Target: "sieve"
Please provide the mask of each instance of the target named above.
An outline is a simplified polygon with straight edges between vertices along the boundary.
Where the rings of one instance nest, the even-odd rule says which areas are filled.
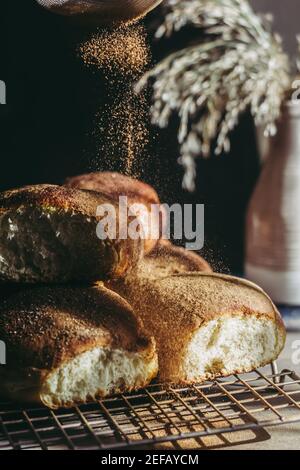
[[[73,17],[85,17],[100,24],[105,24],[123,22],[133,20],[143,16],[158,5],[163,0],[36,0],[40,5],[49,10],[62,15]]]

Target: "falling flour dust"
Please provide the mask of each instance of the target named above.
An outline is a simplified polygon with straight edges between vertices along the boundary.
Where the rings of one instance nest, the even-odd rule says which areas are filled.
[[[147,98],[145,93],[137,95],[134,91],[134,84],[148,68],[151,61],[151,56],[144,27],[138,23],[133,24],[123,24],[116,27],[99,30],[80,45],[79,50],[80,56],[86,66],[91,67],[100,72],[104,78],[106,85],[107,100],[95,116],[94,138],[99,137],[100,144],[96,158],[107,161],[116,160],[122,162],[123,172],[129,176],[139,177],[141,172],[141,163],[145,155],[149,137]],[[97,162],[93,162],[95,167]]]

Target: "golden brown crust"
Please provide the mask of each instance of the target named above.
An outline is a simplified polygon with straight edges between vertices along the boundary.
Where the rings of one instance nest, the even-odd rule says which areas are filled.
[[[148,256],[143,259],[142,263],[150,265],[154,268],[153,261],[157,266],[157,272],[161,271],[162,275],[165,269],[168,273],[168,275],[189,272],[212,272],[211,266],[200,256],[194,252],[187,250],[184,248],[175,246],[169,240],[160,240],[155,248]]]
[[[25,371],[29,369],[42,371],[46,373],[58,367],[68,360],[95,347],[109,347],[122,349],[132,352],[149,349],[152,340],[145,335],[142,329],[141,322],[134,314],[128,303],[118,295],[103,287],[91,288],[74,287],[70,288],[57,287],[53,288],[44,287],[22,291],[2,304],[0,310],[0,336],[7,346],[8,356],[8,366],[11,371],[20,370]]]
[[[23,207],[34,206],[42,207],[46,209],[54,209],[72,213],[81,214],[87,217],[96,217],[97,208],[100,204],[107,203],[112,203],[112,199],[105,195],[100,195],[96,192],[81,190],[60,186],[44,184],[28,186],[7,191],[0,194],[0,210]]]
[[[278,327],[285,331],[285,328],[281,317],[276,307],[268,295],[257,285],[247,280],[229,275],[213,273],[186,273],[174,276],[172,283],[175,290],[180,285],[182,295],[188,295],[189,290],[193,291],[193,283],[199,294],[199,297],[194,305],[200,307],[195,309],[195,316],[200,323],[209,321],[218,316],[229,314],[241,314],[263,316],[268,316],[276,321]]]
[[[278,311],[268,296],[259,287],[248,281],[225,275],[209,273],[186,273],[156,279],[142,278],[130,276],[123,281],[113,284],[113,288],[128,300],[143,320],[146,330],[154,336],[159,350],[159,367],[162,380],[182,381],[184,375],[180,368],[187,345],[196,331],[202,326],[211,320],[225,316],[244,316],[269,317],[277,326],[279,334],[285,337],[285,327]]]
[[[64,184],[68,187],[80,189],[92,190],[103,194],[117,201],[119,200],[119,196],[126,196],[135,202],[138,202],[146,204],[160,204],[159,198],[155,190],[149,185],[136,179],[126,176],[116,172],[95,172],[93,173],[85,174],[68,178],[66,180]]]
[[[160,240],[155,248],[147,256],[146,255],[127,277],[127,283],[131,285],[145,283],[149,280],[154,281],[169,276],[193,272],[204,272],[211,273],[212,269],[210,266],[202,257],[195,253],[174,245],[170,242],[166,240]],[[114,280],[111,285],[109,280],[107,281],[107,287],[114,286]]]

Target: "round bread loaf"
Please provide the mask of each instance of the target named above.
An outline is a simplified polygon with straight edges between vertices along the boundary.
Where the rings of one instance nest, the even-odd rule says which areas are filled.
[[[144,205],[138,209],[137,213],[144,231],[144,245],[145,253],[149,253],[154,248],[162,234],[165,222],[163,209],[159,220],[150,217],[151,206],[154,205],[160,206],[160,201],[157,193],[151,186],[136,179],[114,172],[97,172],[86,174],[68,178],[65,182],[65,185],[75,188],[97,191],[115,200],[116,203],[119,203],[119,196],[126,196],[128,199],[128,205],[139,204]],[[157,234],[154,238],[151,234]]]
[[[145,334],[140,321],[134,314],[128,303],[115,293],[104,288],[83,288],[43,287],[23,291],[5,302],[0,306],[0,339],[5,342],[7,350],[7,365],[0,368],[0,392],[8,398],[20,401],[40,401],[49,407],[69,407],[115,393],[133,390],[147,385],[157,373],[157,359],[154,340]]]
[[[276,359],[284,347],[285,339],[285,328],[278,311],[266,293],[256,285],[246,280],[219,274],[194,272],[175,275],[168,275],[155,278],[134,273],[122,281],[110,284],[110,287],[125,297],[131,304],[142,320],[148,333],[154,336],[157,345],[159,358],[159,374],[162,381],[185,382],[190,383],[208,380],[237,373],[244,373],[265,365]]]
[[[82,281],[91,282],[112,277],[123,277],[129,269],[136,265],[143,254],[143,245],[140,239],[118,239],[119,207],[114,201],[106,196],[95,192],[51,185],[36,185],[9,191],[0,194],[0,280],[27,283],[49,283],[75,281]],[[115,238],[100,239],[96,231],[99,220],[97,216],[97,209],[104,204],[109,204],[115,211],[116,234]]]

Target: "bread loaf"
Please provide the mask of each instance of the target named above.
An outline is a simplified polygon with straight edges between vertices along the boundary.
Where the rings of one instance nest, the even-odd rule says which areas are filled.
[[[156,279],[170,275],[188,272],[212,272],[212,269],[208,263],[200,256],[194,252],[186,250],[185,248],[175,246],[170,241],[164,240],[160,240],[152,252],[142,259],[135,268],[134,273],[135,277],[151,279]]]
[[[103,287],[95,288],[54,288],[44,287],[23,291],[2,304],[0,308],[0,337],[7,347],[7,365],[0,368],[0,391],[6,398],[19,401],[40,402],[51,408],[69,407],[115,393],[133,390],[147,385],[157,373],[157,357],[153,339],[144,333],[141,323],[125,300]]]
[[[143,253],[143,246],[141,240],[135,240],[128,238],[123,240],[111,239],[103,240],[97,237],[96,229],[99,219],[96,215],[98,206],[108,203],[115,208],[117,225],[118,221],[118,207],[112,199],[95,192],[50,185],[36,185],[9,191],[0,194],[0,280],[27,283],[45,283],[76,281],[86,281],[90,282],[112,277],[123,276],[132,266],[136,265]]]
[[[117,203],[119,202],[119,196],[126,196],[128,199],[128,205],[139,204],[145,205],[138,210],[138,216],[141,222],[144,232],[144,245],[145,253],[149,253],[155,246],[162,233],[164,224],[164,213],[162,213],[160,220],[150,219],[150,211],[152,205],[160,205],[160,201],[157,193],[151,186],[136,179],[114,172],[96,172],[68,178],[64,184],[69,187],[97,191],[104,195],[111,198]],[[151,234],[159,234],[155,237],[152,237]]]
[[[279,313],[269,297],[257,286],[245,280],[218,274],[193,272],[189,273],[163,276],[156,279],[138,275],[134,272],[123,281],[110,285],[130,302],[142,320],[148,333],[154,336],[158,347],[160,380],[166,381],[191,383],[213,379],[217,377],[246,372],[267,364],[277,358],[284,346],[285,340],[285,329]]]

